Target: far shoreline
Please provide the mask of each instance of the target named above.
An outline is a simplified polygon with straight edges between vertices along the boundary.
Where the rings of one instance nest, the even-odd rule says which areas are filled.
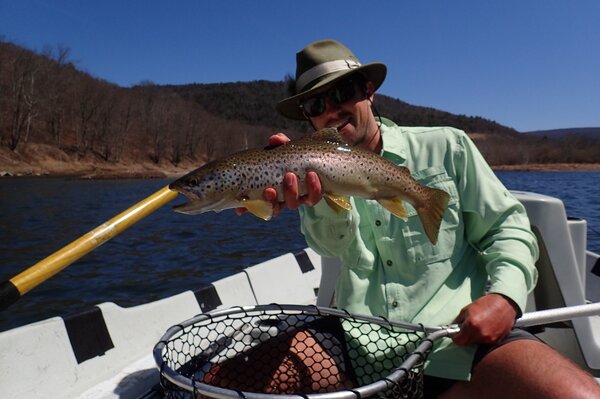
[[[496,171],[508,171],[531,172],[600,172],[600,163],[554,163],[552,164],[530,164],[508,165],[492,165],[491,168]]]
[[[122,164],[109,166],[105,165],[100,166],[87,164],[70,165],[66,163],[55,164],[49,165],[28,165],[24,166],[6,165],[0,166],[0,177],[38,177],[67,178],[87,180],[124,179],[176,179],[197,168],[199,166],[186,165],[186,167],[176,167],[172,165],[165,167],[157,165],[126,165]],[[555,164],[531,164],[509,165],[491,165],[492,170],[497,171],[532,172],[600,172],[600,163],[557,163]]]

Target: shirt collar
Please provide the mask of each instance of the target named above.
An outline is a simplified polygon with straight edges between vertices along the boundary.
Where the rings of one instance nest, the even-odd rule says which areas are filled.
[[[380,155],[397,163],[404,163],[406,160],[406,143],[404,135],[393,131],[397,126],[394,122],[386,118],[380,118],[381,123],[380,128],[383,142],[382,151]]]

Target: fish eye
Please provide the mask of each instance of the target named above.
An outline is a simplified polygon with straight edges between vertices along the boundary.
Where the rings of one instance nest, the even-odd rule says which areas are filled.
[[[199,181],[197,177],[191,177],[189,180],[189,185],[193,185],[192,186],[198,185]]]

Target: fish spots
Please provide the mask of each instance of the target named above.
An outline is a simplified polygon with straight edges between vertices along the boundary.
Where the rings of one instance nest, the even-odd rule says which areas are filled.
[[[409,185],[410,176],[407,172],[377,155],[357,148],[344,145],[334,141],[329,143],[313,139],[303,140],[266,150],[262,149],[243,151],[217,161],[207,164],[194,172],[195,179],[190,187],[186,185],[187,190],[202,193],[201,197],[212,197],[215,202],[230,195],[235,198],[239,198],[243,195],[253,199],[260,198],[265,187],[281,187],[286,172],[291,172],[297,175],[301,184],[303,184],[307,171],[314,171],[322,178],[323,190],[328,189],[327,185],[334,185],[335,190],[350,191],[351,195],[363,195],[370,198],[375,196],[381,186],[393,186],[407,193],[414,192],[414,185]]]

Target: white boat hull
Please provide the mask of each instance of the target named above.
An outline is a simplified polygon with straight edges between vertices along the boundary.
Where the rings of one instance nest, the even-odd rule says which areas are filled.
[[[297,254],[287,254],[249,268],[237,274],[224,278],[196,291],[189,291],[151,303],[125,309],[112,303],[103,303],[86,312],[64,318],[56,317],[0,333],[0,396],[10,398],[140,398],[161,397],[158,372],[152,357],[152,348],[168,327],[205,311],[232,306],[277,303],[331,305],[337,275],[340,265],[338,259],[322,258],[309,248]],[[600,300],[599,255],[585,251],[586,221],[567,220],[562,202],[553,198],[527,193],[515,193],[527,208],[532,222],[540,232],[547,257],[539,266],[541,274],[540,283],[530,298],[528,310],[575,305]],[[599,377],[600,373],[600,315],[573,320],[572,328],[558,327],[547,328],[539,336]]]

